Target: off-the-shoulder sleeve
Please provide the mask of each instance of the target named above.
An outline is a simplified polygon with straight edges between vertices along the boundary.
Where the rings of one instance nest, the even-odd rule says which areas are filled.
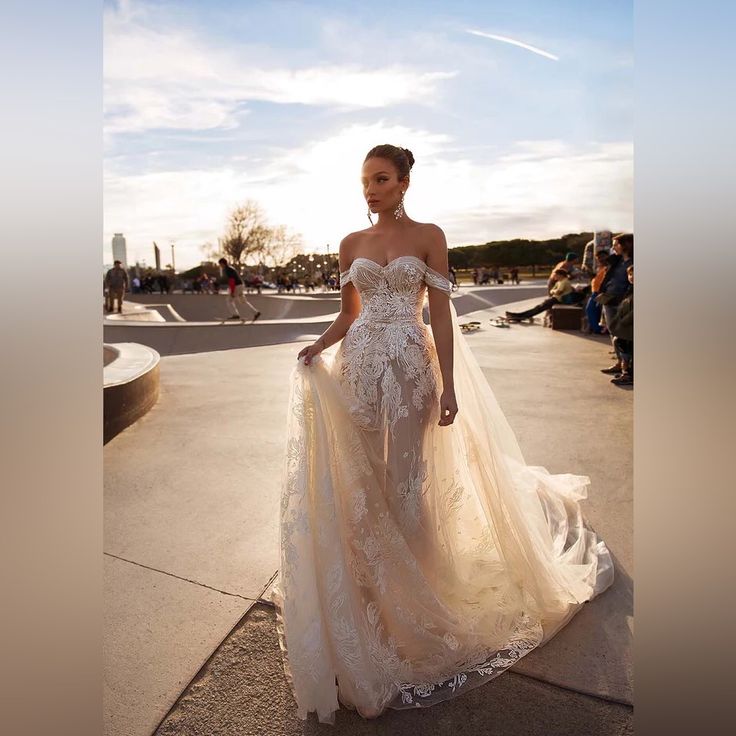
[[[428,266],[427,267],[425,273],[425,281],[428,287],[437,289],[445,293],[449,296],[452,291],[452,284],[447,278]]]
[[[351,270],[349,269],[343,272],[340,272],[340,286],[341,288],[345,285],[351,281]]]

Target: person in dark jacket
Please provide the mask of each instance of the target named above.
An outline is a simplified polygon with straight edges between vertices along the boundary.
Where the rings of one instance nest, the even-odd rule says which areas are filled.
[[[242,320],[243,318],[235,302],[241,302],[248,306],[253,312],[252,321],[255,321],[260,316],[260,312],[245,298],[243,280],[236,269],[229,265],[227,260],[223,257],[218,260],[223,278],[227,280],[228,290],[226,301],[231,311],[231,316],[226,319]]]
[[[614,253],[609,256],[608,268],[595,301],[601,305],[606,326],[610,334],[610,323],[614,318],[618,307],[629,290],[629,282],[627,274],[627,267],[633,264],[633,234],[621,234],[614,237],[613,246]],[[621,373],[620,361],[603,371],[609,373]],[[613,334],[610,338],[613,342]]]
[[[621,302],[610,325],[610,330],[613,337],[613,343],[616,354],[621,367],[621,372],[610,381],[617,385],[633,385],[633,377],[634,337],[633,333],[634,321],[633,290],[634,268],[632,263],[627,269],[627,275],[630,286],[630,290]]]
[[[120,260],[115,260],[113,268],[108,270],[105,277],[105,286],[107,290],[107,295],[105,307],[107,312],[113,312],[115,304],[117,302],[117,312],[122,314],[122,307],[125,293],[128,289],[129,281],[128,275]]]

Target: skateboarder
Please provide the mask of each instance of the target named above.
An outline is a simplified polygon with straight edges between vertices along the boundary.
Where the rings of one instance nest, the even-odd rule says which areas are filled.
[[[220,267],[222,276],[227,279],[228,287],[228,291],[226,299],[228,306],[231,312],[231,316],[226,319],[233,320],[244,320],[238,309],[236,302],[240,302],[246,305],[252,310],[253,314],[252,320],[255,321],[262,314],[245,298],[243,281],[236,269],[229,265],[227,259],[223,257],[218,260]]]

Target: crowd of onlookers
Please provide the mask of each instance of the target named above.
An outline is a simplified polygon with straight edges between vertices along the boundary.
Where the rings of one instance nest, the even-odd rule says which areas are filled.
[[[506,311],[508,321],[520,321],[546,311],[548,319],[553,307],[558,304],[571,305],[579,304],[583,309],[583,331],[594,334],[608,334],[611,340],[616,362],[601,371],[614,377],[610,381],[617,385],[633,385],[634,344],[633,329],[633,294],[634,272],[633,264],[634,238],[632,233],[623,233],[614,237],[610,248],[601,248],[594,254],[595,264],[578,266],[578,256],[571,252],[553,268],[547,283],[548,297],[539,304],[522,312]],[[585,285],[575,286],[571,283],[573,279],[588,281]]]
[[[512,284],[519,284],[519,268],[516,266],[509,267],[504,275],[498,266],[493,265],[489,267],[482,266],[474,268],[472,272],[473,285],[503,284],[506,279]],[[457,285],[457,281],[451,277],[451,281]]]
[[[339,274],[325,270],[323,271],[317,271],[314,275],[308,274],[300,278],[293,274],[288,274],[284,272],[276,274],[275,282],[278,293],[296,293],[302,290],[306,292],[315,292],[318,288],[322,291],[334,291],[339,290]]]
[[[136,275],[131,280],[131,293],[143,293],[151,294],[156,291],[162,294],[171,292],[172,288],[172,279],[167,275],[163,273],[155,275],[147,275],[141,278]]]

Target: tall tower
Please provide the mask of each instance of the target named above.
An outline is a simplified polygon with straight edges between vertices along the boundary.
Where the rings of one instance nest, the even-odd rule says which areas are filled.
[[[128,265],[127,260],[127,251],[126,240],[122,233],[115,233],[112,239],[112,244],[113,260],[120,260],[123,268],[127,270]]]

